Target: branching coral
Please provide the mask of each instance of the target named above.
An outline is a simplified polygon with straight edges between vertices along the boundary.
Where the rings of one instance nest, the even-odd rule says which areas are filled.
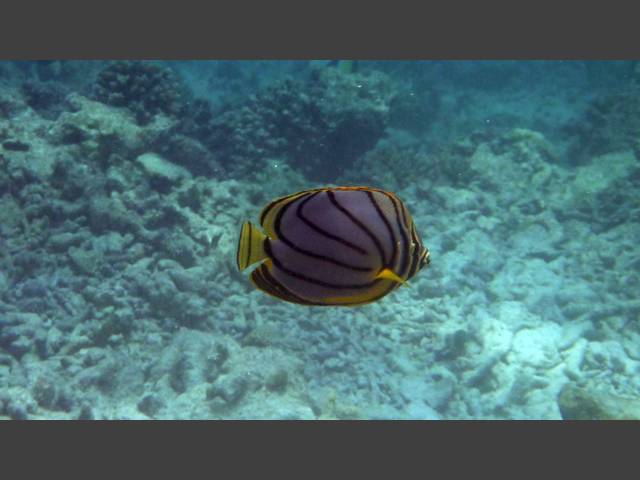
[[[244,173],[269,158],[280,158],[312,178],[326,180],[335,178],[337,173],[330,165],[350,165],[360,156],[373,147],[382,135],[388,120],[389,103],[393,93],[389,79],[378,72],[367,75],[345,74],[334,69],[325,69],[316,73],[306,82],[287,79],[278,82],[239,104],[227,105],[216,117],[202,103],[197,106],[198,121],[194,118],[184,122],[186,134],[192,134],[220,156],[231,169],[239,173]]]
[[[45,118],[50,119],[56,119],[64,109],[63,102],[68,91],[62,84],[55,82],[28,81],[22,84],[21,90],[27,104]]]
[[[128,108],[135,116],[139,124],[149,123],[155,115],[161,112],[170,115],[178,115],[184,110],[185,92],[178,79],[170,69],[161,67],[155,64],[141,61],[119,61],[110,65],[100,72],[94,86],[94,92],[95,98],[102,102],[110,105]]]
[[[340,179],[341,183],[362,184],[373,184],[383,186],[388,189],[397,190],[419,183],[424,187],[433,183],[440,183],[456,185],[469,183],[476,173],[470,167],[470,154],[455,143],[452,147],[440,148],[436,152],[428,154],[414,146],[400,147],[392,145],[381,145],[372,150],[354,164]]]

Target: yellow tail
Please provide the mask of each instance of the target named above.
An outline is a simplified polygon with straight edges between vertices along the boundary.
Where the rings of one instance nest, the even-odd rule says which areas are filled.
[[[240,234],[236,257],[238,269],[242,271],[251,265],[259,261],[264,260],[267,256],[264,249],[264,242],[267,236],[247,220],[243,225]]]

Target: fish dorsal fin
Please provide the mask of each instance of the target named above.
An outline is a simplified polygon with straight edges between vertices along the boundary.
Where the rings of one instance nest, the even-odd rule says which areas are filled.
[[[274,226],[278,214],[285,206],[294,201],[322,189],[314,189],[312,190],[307,190],[283,197],[278,198],[267,205],[262,211],[260,215],[260,223],[268,235],[272,239],[276,239],[277,237]]]

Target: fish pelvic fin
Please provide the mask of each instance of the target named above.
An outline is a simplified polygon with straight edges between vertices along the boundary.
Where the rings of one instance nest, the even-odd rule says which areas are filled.
[[[238,242],[236,261],[238,269],[242,271],[251,265],[267,258],[267,255],[265,251],[264,244],[267,238],[265,234],[250,222],[246,220],[242,226]]]

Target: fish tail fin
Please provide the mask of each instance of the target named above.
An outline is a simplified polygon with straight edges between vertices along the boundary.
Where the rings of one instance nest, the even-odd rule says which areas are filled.
[[[267,237],[264,233],[254,226],[249,221],[245,221],[242,227],[239,238],[236,258],[238,269],[242,271],[254,263],[264,260],[267,256],[264,246],[264,243]]]

